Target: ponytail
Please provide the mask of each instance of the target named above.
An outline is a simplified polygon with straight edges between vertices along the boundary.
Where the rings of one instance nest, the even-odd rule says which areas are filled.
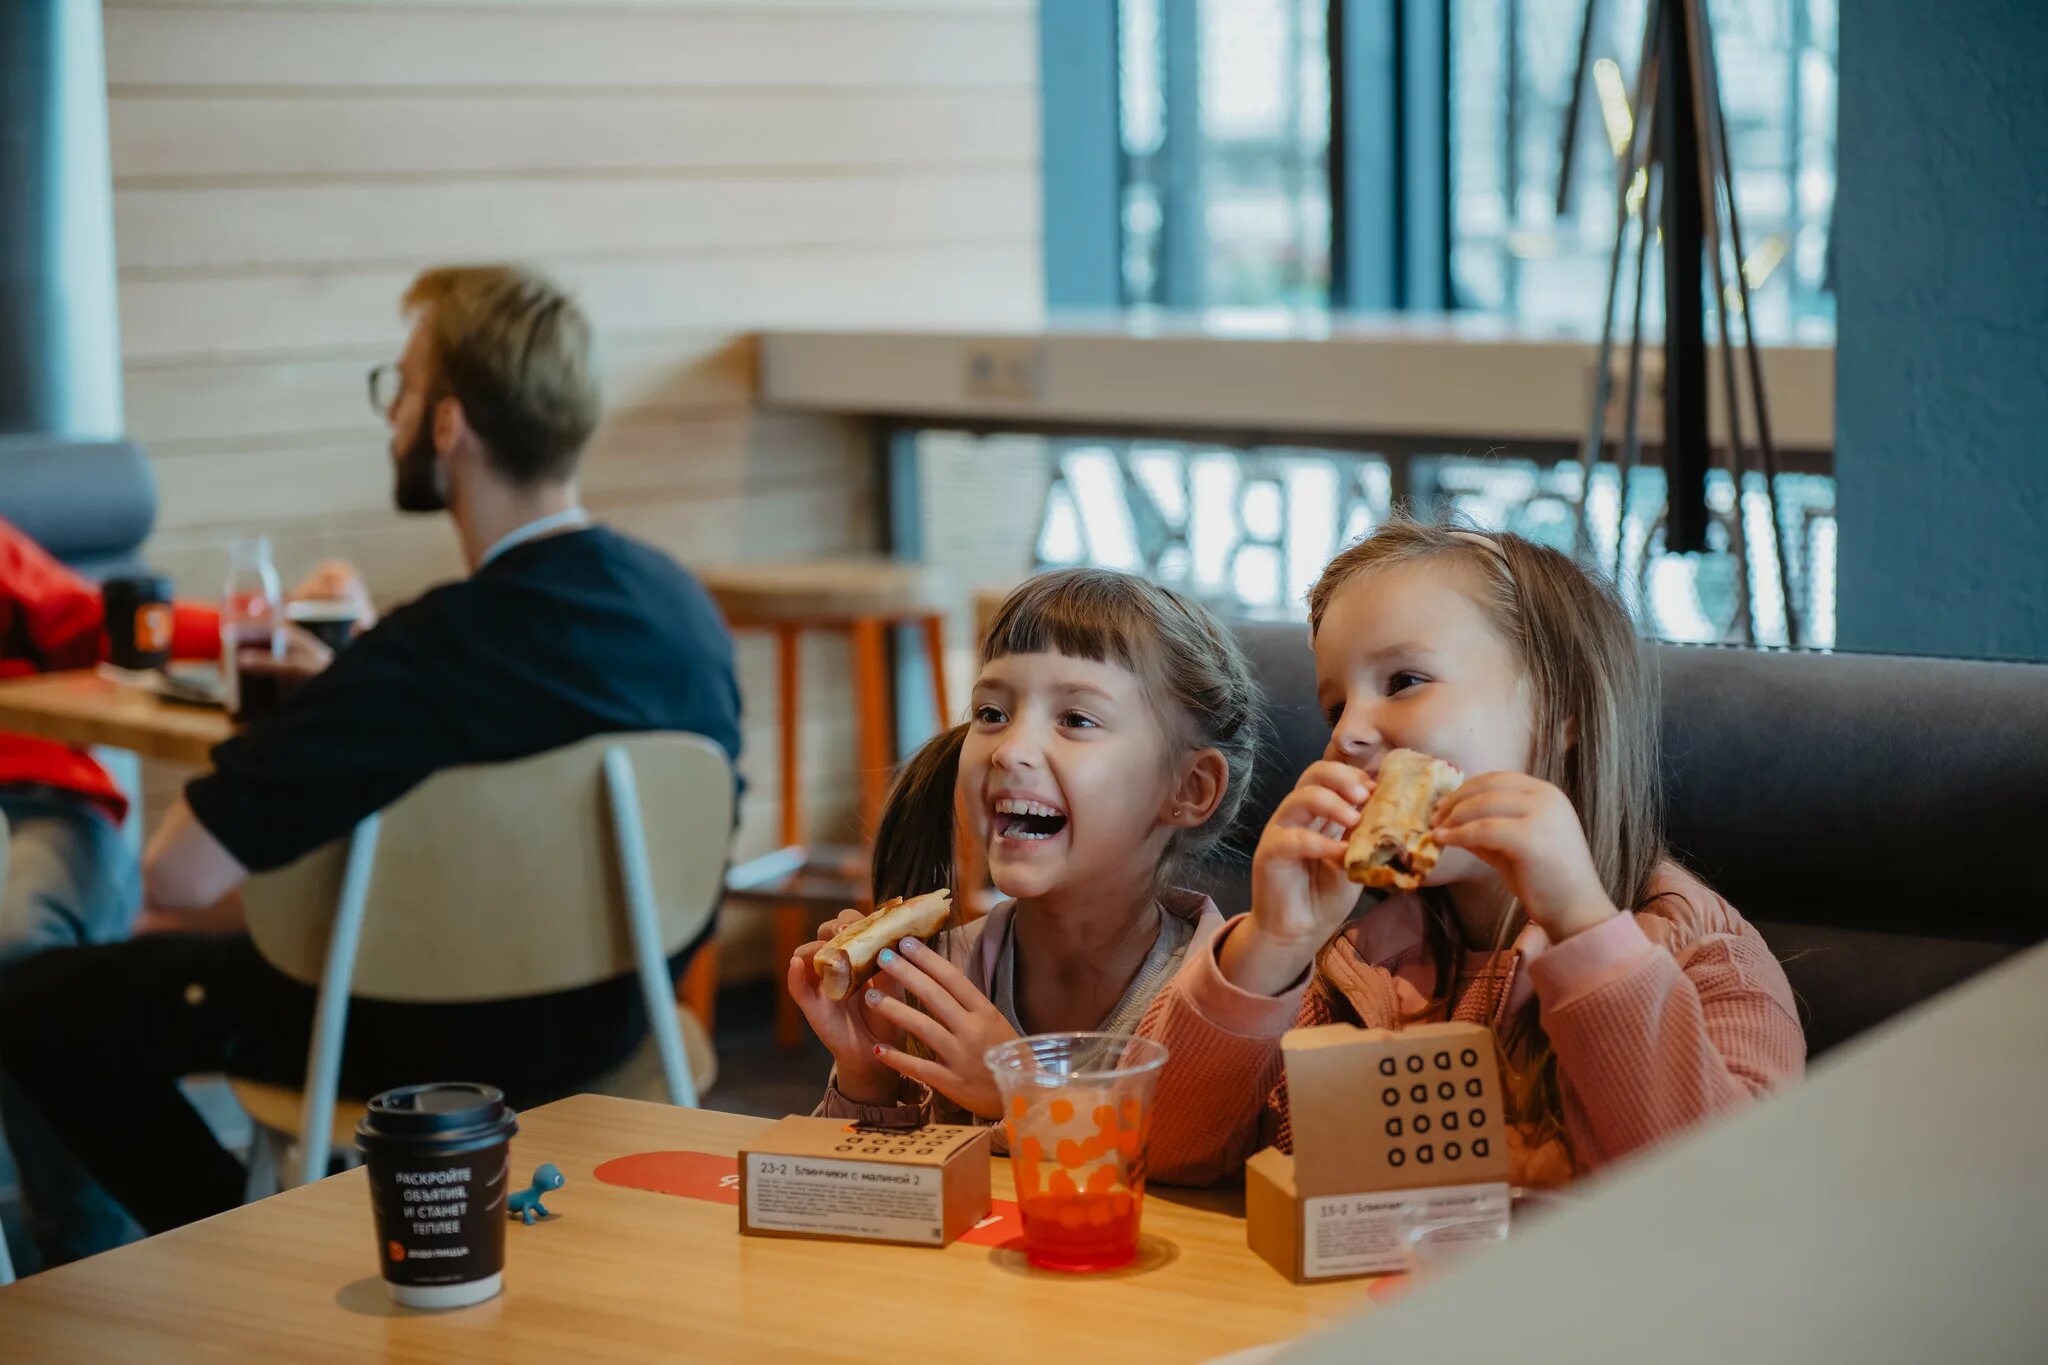
[[[890,788],[877,829],[872,867],[873,895],[877,904],[898,897],[911,897],[955,885],[956,790],[961,752],[969,727],[962,723],[930,739],[904,764]]]

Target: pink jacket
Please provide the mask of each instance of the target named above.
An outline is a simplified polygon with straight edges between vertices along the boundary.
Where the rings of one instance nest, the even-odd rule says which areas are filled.
[[[1567,1134],[1581,1171],[1605,1164],[1767,1092],[1803,1073],[1805,1044],[1789,982],[1759,934],[1723,899],[1673,863],[1658,868],[1646,905],[1554,946],[1532,925],[1498,959],[1472,952],[1460,967],[1451,1018],[1489,1023],[1499,1032],[1533,991],[1542,1026],[1557,1056]],[[1305,982],[1279,997],[1253,996],[1224,980],[1215,952],[1236,918],[1212,939],[1197,940],[1175,980],[1153,1002],[1142,1031],[1169,1047],[1150,1142],[1150,1173],[1158,1181],[1199,1184],[1235,1175],[1260,1145],[1292,1150],[1280,1040],[1287,1029],[1331,1022],[1328,1002]],[[1331,979],[1369,1027],[1395,1027],[1425,1005],[1436,977],[1424,945],[1422,904],[1413,894],[1392,896],[1349,930],[1326,959]],[[1516,1146],[1516,1182],[1558,1184],[1575,1173],[1562,1149]]]
[[[843,1097],[836,1087],[836,1073],[814,1115],[843,1118],[866,1124],[895,1125],[922,1122],[987,1125],[992,1122],[968,1113],[920,1083],[904,1080],[897,1106],[861,1105]],[[983,918],[943,933],[935,945],[952,965],[960,969],[981,992],[993,1000],[996,996],[995,979],[1001,952],[1016,902],[1003,902]],[[1190,891],[1171,888],[1161,896],[1161,905],[1169,913],[1193,925],[1193,937],[1186,950],[1191,957],[1213,941],[1225,922],[1209,897]],[[1147,1003],[1128,996],[1115,1013],[1124,1014],[1123,1003],[1129,1003],[1131,1018]],[[1140,1034],[1148,1034],[1152,1014],[1147,1010]],[[998,1151],[1003,1150],[1001,1131],[996,1134]],[[1133,982],[1134,988],[1143,990],[1143,982]]]

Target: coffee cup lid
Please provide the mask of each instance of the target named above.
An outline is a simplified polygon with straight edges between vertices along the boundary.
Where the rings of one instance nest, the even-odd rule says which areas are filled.
[[[447,1146],[510,1135],[517,1128],[516,1119],[499,1089],[483,1084],[446,1082],[402,1087],[383,1092],[370,1100],[357,1132],[359,1142],[389,1141]]]

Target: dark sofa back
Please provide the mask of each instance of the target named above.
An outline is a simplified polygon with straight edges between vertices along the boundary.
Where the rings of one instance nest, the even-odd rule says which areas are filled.
[[[2032,842],[2048,809],[2048,665],[1659,645],[1651,650],[1661,681],[1667,830],[1674,853],[1754,922],[1780,957],[1805,1010],[1810,1048],[1816,1054],[2048,935],[2048,861]],[[1268,691],[1274,739],[1228,852],[1206,883],[1227,913],[1246,907],[1249,851],[1271,810],[1325,743],[1305,625],[1260,623],[1237,627]]]

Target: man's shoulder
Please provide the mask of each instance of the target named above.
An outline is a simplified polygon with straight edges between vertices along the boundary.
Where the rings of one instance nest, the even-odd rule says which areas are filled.
[[[703,591],[694,576],[669,553],[650,543],[602,525],[591,527],[590,546],[593,553],[658,582],[696,593]]]
[[[574,532],[550,537],[518,547],[501,563],[456,586],[490,591],[500,587],[530,587],[538,582],[592,578],[652,587],[656,590],[697,590],[694,578],[671,555],[651,544],[598,523]]]

